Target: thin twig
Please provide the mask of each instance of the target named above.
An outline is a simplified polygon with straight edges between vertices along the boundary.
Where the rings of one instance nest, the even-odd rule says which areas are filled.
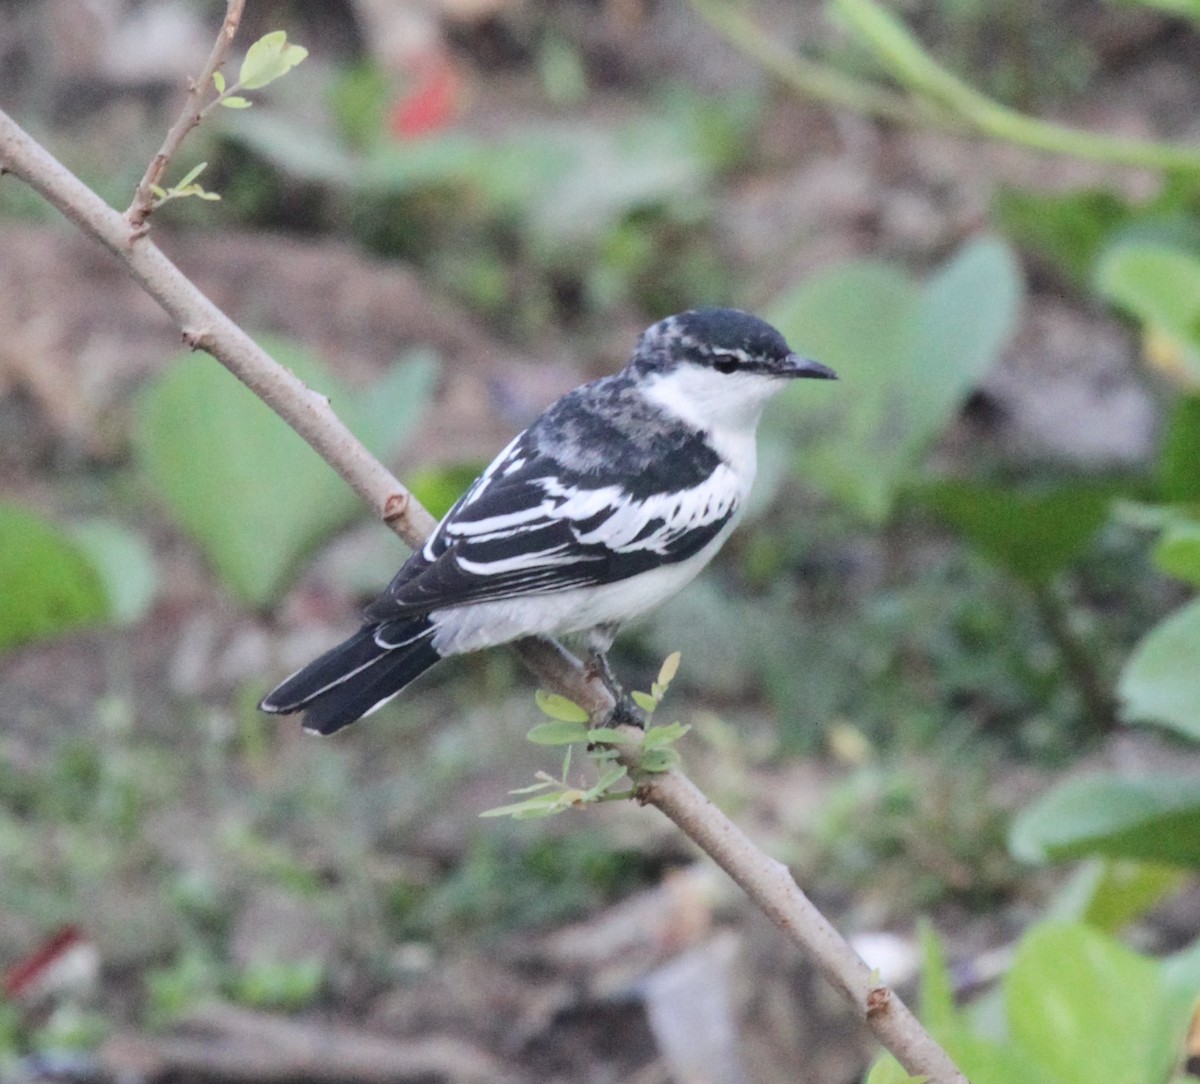
[[[240,22],[245,0],[228,0],[226,14],[210,55],[199,76],[191,80],[183,108],[166,135],[160,148],[151,160],[135,192],[134,198],[124,216],[133,231],[135,241],[145,233],[147,219],[156,205],[154,187],[159,185],[171,160],[190,131],[199,124],[205,112],[200,103],[207,92],[211,90],[213,75],[223,64],[229,52]]]

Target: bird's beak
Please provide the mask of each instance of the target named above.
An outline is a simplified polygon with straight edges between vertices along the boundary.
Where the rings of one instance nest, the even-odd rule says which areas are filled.
[[[785,361],[784,375],[791,378],[838,379],[836,372],[830,368],[816,361],[802,357],[796,354],[789,354]]]

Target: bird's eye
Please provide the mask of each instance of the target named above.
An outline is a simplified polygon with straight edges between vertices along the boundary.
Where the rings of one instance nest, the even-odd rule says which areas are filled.
[[[739,362],[737,356],[729,353],[718,353],[714,355],[713,367],[719,372],[725,374],[731,374],[739,368]]]

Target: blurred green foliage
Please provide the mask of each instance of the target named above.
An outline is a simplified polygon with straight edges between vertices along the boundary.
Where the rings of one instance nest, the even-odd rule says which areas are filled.
[[[143,392],[136,436],[139,461],[152,485],[184,528],[193,536],[225,580],[244,600],[262,606],[277,598],[297,568],[301,557],[360,512],[360,500],[296,433],[283,424],[264,403],[241,387],[228,372],[208,358],[182,355]],[[373,453],[386,459],[395,455],[407,440],[431,395],[435,365],[426,356],[404,360],[367,392],[354,397],[337,388],[334,380],[310,354],[283,343],[273,343],[273,355],[316,392],[328,395],[340,416]]]
[[[1172,1077],[1194,1008],[1194,991],[1200,980],[1200,960],[1194,951],[1160,963],[1139,955],[1105,934],[1081,924],[1046,923],[1034,927],[1022,939],[1011,967],[1002,980],[1002,1032],[985,1023],[981,1015],[955,1007],[947,966],[936,938],[926,931],[924,985],[920,1015],[974,1084],[1091,1084],[1098,1080],[1118,1080],[1134,1084],[1160,1084]],[[867,1084],[903,1084],[910,1079],[889,1055],[880,1061],[867,1077]]]

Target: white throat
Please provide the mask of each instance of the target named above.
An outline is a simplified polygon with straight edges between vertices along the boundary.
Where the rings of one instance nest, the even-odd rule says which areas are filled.
[[[643,389],[643,395],[671,415],[707,433],[716,451],[748,484],[754,475],[756,464],[756,429],[766,403],[785,386],[786,381],[754,373],[720,373],[710,368],[684,363],[665,373],[650,377]]]

